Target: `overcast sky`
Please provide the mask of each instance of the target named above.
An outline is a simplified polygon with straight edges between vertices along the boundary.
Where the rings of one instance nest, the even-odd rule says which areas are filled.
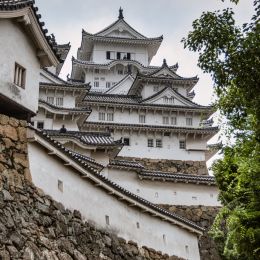
[[[224,4],[219,0],[116,0],[35,0],[44,21],[49,32],[55,34],[58,43],[65,43],[70,42],[72,47],[62,72],[62,78],[71,72],[71,56],[76,56],[77,49],[80,45],[82,28],[91,33],[95,33],[117,20],[119,7],[122,6],[125,20],[138,31],[148,37],[165,36],[161,46],[152,61],[152,65],[161,65],[164,58],[166,58],[169,65],[179,63],[178,74],[185,77],[198,75],[200,79],[195,88],[196,96],[194,101],[204,105],[209,104],[212,100],[212,87],[213,83],[208,75],[203,74],[196,64],[197,64],[198,55],[184,49],[180,39],[186,36],[192,28],[192,21],[199,17],[203,11],[223,9],[228,6],[233,7],[235,11],[238,25],[248,21],[251,17],[253,10],[252,4],[253,0],[241,0],[238,6],[231,4],[227,0]]]

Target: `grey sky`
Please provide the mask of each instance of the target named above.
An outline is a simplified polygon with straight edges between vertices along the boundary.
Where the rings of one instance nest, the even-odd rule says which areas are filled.
[[[192,29],[192,21],[199,17],[203,11],[222,9],[228,6],[234,7],[234,8],[239,25],[250,20],[253,10],[252,4],[253,0],[241,0],[238,6],[231,4],[227,0],[224,4],[219,0],[116,0],[35,0],[47,28],[50,33],[54,33],[58,42],[63,43],[71,42],[72,47],[62,72],[63,77],[69,73],[71,69],[71,55],[76,56],[77,49],[80,45],[82,28],[91,33],[94,33],[104,28],[116,20],[118,15],[118,10],[120,6],[124,9],[124,16],[126,21],[138,31],[148,37],[152,37],[164,35],[164,40],[157,54],[152,61],[152,65],[161,65],[164,57],[169,65],[179,62],[179,68],[178,73],[182,76],[193,76],[198,75],[200,79],[199,83],[195,87],[196,96],[194,101],[204,105],[209,104],[212,99],[212,82],[209,76],[202,73],[197,66],[197,55],[184,49],[180,39],[188,35],[188,31]]]

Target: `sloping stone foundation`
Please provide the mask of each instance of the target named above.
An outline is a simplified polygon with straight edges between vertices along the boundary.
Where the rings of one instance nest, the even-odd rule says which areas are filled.
[[[132,259],[140,260],[157,259],[182,260],[174,256],[170,256],[146,247],[139,248],[137,244],[131,241],[127,242],[125,240],[103,230],[98,230],[93,226],[82,219],[80,212],[76,211],[72,212],[68,210],[38,189],[31,183],[30,172],[28,166],[27,150],[26,127],[26,122],[0,115],[0,260],[7,260],[13,259],[36,260],[96,260],[105,259],[109,260]]]

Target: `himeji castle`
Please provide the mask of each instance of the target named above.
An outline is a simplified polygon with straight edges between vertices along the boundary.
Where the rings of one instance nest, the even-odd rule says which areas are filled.
[[[82,29],[82,42],[78,49],[76,57],[72,57],[72,70],[66,81],[58,76],[70,50],[70,44],[57,44],[54,36],[49,37],[59,57],[59,64],[42,68],[40,74],[38,112],[31,120],[31,126],[29,154],[32,177],[35,184],[66,206],[82,211],[84,217],[101,227],[116,230],[116,234],[128,240],[132,240],[141,245],[146,245],[169,254],[174,254],[185,259],[200,259],[201,241],[198,247],[199,236],[203,234],[204,229],[183,216],[171,213],[164,209],[165,204],[180,207],[204,207],[205,212],[208,208],[219,207],[218,192],[214,178],[208,174],[206,161],[216,153],[218,147],[206,144],[218,131],[218,127],[213,126],[212,116],[215,110],[210,106],[202,106],[192,101],[195,95],[193,89],[198,81],[198,77],[187,77],[178,74],[178,63],[170,66],[165,58],[159,66],[150,65],[162,42],[164,37],[146,37],[127,23],[120,7],[117,20],[102,30],[93,34]],[[56,161],[50,164],[57,170],[51,174],[46,168],[50,160],[37,146],[43,146],[50,156],[68,159],[60,167]],[[165,222],[173,224],[177,231],[163,222]],[[100,193],[100,189],[106,190],[106,195]],[[152,235],[150,226],[155,226]],[[77,171],[80,177],[73,177]],[[121,209],[122,203],[127,203],[125,207]],[[104,205],[108,205],[112,205],[107,210]],[[90,204],[85,208],[86,200]],[[75,170],[69,172],[70,167]],[[67,166],[65,170],[61,168]]]

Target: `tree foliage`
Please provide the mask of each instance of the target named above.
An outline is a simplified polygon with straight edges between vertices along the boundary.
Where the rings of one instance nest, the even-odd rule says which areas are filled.
[[[260,259],[260,131],[260,26],[259,22],[260,10],[260,0],[253,1],[255,11],[252,20],[240,27],[236,25],[233,10],[229,8],[214,12],[204,12],[201,17],[193,22],[193,29],[183,41],[186,48],[199,53],[198,65],[205,72],[211,74],[214,82],[214,87],[217,98],[215,105],[226,119],[228,129],[225,133],[227,138],[234,138],[235,141],[224,146],[222,150],[223,158],[214,163],[212,168],[220,191],[219,198],[223,206],[215,221],[212,230],[212,234],[224,259]],[[237,0],[231,1],[237,3]]]

